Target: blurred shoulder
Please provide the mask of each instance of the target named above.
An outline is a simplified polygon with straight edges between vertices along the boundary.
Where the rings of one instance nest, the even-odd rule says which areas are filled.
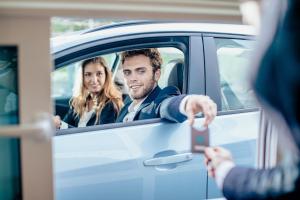
[[[177,95],[180,95],[181,93],[180,91],[177,87],[173,86],[168,86],[164,88],[160,91],[160,94]]]

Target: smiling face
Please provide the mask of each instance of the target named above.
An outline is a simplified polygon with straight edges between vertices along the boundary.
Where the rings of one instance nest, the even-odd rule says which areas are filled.
[[[129,89],[129,94],[131,98],[137,102],[139,102],[148,95],[157,84],[157,82],[160,76],[160,69],[158,69],[154,72],[153,73],[153,68],[150,62],[150,59],[144,55],[137,55],[130,57],[126,58],[123,64],[123,72],[125,80],[126,83]]]
[[[100,92],[103,88],[106,78],[105,70],[103,66],[101,64],[97,63],[88,63],[84,68],[83,74],[83,78],[84,88],[88,90],[90,93],[94,93],[95,94]]]

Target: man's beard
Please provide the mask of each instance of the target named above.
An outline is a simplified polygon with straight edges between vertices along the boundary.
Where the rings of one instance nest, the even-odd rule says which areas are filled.
[[[143,99],[150,94],[150,93],[154,88],[156,85],[156,81],[154,80],[154,76],[151,81],[151,84],[147,84],[149,85],[145,88],[143,88],[142,92],[139,94],[134,94],[136,95],[129,93],[129,96],[132,98],[130,99],[137,100],[141,100]]]

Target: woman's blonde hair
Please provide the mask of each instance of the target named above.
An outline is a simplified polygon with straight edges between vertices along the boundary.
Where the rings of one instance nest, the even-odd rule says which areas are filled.
[[[96,118],[95,125],[99,121],[99,117],[103,108],[110,100],[113,104],[115,109],[118,114],[123,106],[122,95],[120,91],[116,88],[113,82],[112,77],[111,71],[109,70],[105,60],[101,57],[97,57],[89,59],[83,61],[80,68],[79,84],[74,84],[73,96],[70,102],[70,106],[73,107],[76,116],[82,117],[83,114],[86,109],[87,104],[88,100],[91,100],[92,98],[88,90],[84,86],[84,73],[85,67],[89,64],[97,64],[101,65],[104,69],[105,73],[105,82],[102,90],[98,93],[97,98],[98,99],[96,109]]]

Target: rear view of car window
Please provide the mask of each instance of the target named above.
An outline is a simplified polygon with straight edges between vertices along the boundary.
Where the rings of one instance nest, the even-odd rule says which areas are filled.
[[[215,41],[217,49],[217,55],[219,67],[221,88],[222,108],[223,111],[251,108],[257,107],[257,103],[254,96],[254,92],[250,85],[250,77],[251,71],[249,63],[250,57],[253,50],[254,41],[249,40],[235,39],[226,39],[216,38]]]

